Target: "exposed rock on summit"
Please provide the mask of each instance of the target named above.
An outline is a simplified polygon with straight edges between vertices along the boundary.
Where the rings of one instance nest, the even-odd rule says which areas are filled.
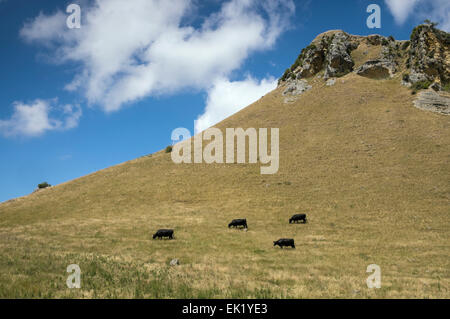
[[[343,32],[337,32],[331,39],[327,48],[326,61],[326,67],[324,77],[325,80],[331,77],[338,77],[347,74],[353,70],[354,62],[350,54],[352,50],[356,49],[359,45],[356,43],[351,41],[352,37],[347,34]]]
[[[314,39],[309,46],[303,49],[293,65],[287,70],[279,80],[278,85],[285,87],[283,94],[294,96],[302,93],[309,88],[302,80],[316,78],[311,83],[312,85],[321,79],[329,86],[334,83],[327,81],[333,78],[341,77],[351,72],[364,77],[381,80],[394,78],[400,82],[403,86],[410,87],[413,93],[425,89],[431,88],[437,92],[450,90],[450,34],[437,29],[433,23],[418,25],[412,32],[410,40],[396,41],[392,36],[386,37],[379,35],[360,36],[348,34],[340,30],[333,30],[321,34]]]
[[[428,81],[432,82],[436,81],[445,84],[450,83],[450,34],[446,32],[437,29],[431,24],[424,24],[416,27],[411,34],[411,41],[409,53],[409,57],[407,63],[407,67],[411,69],[409,79],[411,83],[416,83],[422,81]]]
[[[357,74],[363,76],[376,79],[381,79],[386,78],[393,77],[396,71],[396,64],[390,61],[374,60],[372,61],[368,61],[358,68],[356,71]]]
[[[378,55],[373,61],[369,60],[366,65],[358,67],[359,74],[366,76],[384,77],[391,76],[397,71],[397,61],[399,54],[395,52],[402,46],[404,41],[395,41],[392,37],[388,38],[377,35],[373,35],[365,37],[361,36],[350,35],[340,30],[335,31],[329,31],[320,35],[307,47],[303,49],[294,64],[287,70],[279,81],[279,85],[298,79],[309,78],[323,71],[322,77],[325,81],[331,78],[343,76],[353,71],[356,64],[352,52],[359,48],[361,44],[364,44],[366,49],[361,55],[367,55],[368,50],[377,51],[372,48],[380,47]]]
[[[339,30],[340,31],[331,31],[318,36],[309,46],[303,49],[294,64],[284,74],[278,83],[287,82],[300,78],[307,78],[313,76],[324,70],[324,79],[326,80],[331,77],[338,77],[347,74],[353,70],[354,62],[350,54],[353,49],[357,48],[358,44],[354,42],[355,37]]]

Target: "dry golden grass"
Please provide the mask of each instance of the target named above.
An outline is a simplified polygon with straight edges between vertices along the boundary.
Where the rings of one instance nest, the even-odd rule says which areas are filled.
[[[366,41],[361,41],[357,49],[353,50],[351,53],[352,58],[355,64],[354,69],[358,68],[366,62],[372,60],[378,60],[381,53],[381,46],[379,45],[371,45]]]
[[[316,298],[332,297],[347,298],[449,298],[450,128],[449,117],[413,108],[411,92],[399,85],[399,79],[372,80],[349,74],[330,87],[319,81],[295,102],[284,104],[279,88],[220,124],[216,127],[280,127],[280,170],[276,175],[259,175],[260,164],[173,164],[169,154],[161,152],[100,171],[85,177],[0,205],[0,297],[70,297],[231,298]],[[82,271],[82,289],[66,289],[66,266],[73,263],[79,264]],[[379,264],[382,272],[382,289],[367,289],[365,268],[371,263]],[[176,240],[152,240],[151,235],[157,228],[174,227]],[[297,249],[276,249],[271,242],[282,237],[295,237]],[[234,218],[248,218],[249,231],[228,230],[227,223]],[[288,220],[293,213],[308,213],[309,224],[289,225]],[[181,266],[170,267],[167,262],[178,257]]]

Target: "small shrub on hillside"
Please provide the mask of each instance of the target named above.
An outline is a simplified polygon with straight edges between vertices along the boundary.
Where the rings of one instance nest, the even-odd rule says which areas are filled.
[[[418,25],[420,26],[416,26],[413,30],[410,37],[410,40],[413,41],[424,26],[422,25]]]
[[[39,184],[38,183],[38,188],[41,189],[42,189],[52,186],[46,182],[44,182]]]
[[[442,90],[448,92],[450,92],[450,81],[449,83],[442,85]]]
[[[291,67],[290,70],[293,71],[299,66],[301,65],[301,59],[298,58]]]
[[[410,78],[409,77],[409,73],[404,73],[402,79],[404,80],[402,81],[409,82]]]
[[[419,90],[428,89],[431,84],[431,81],[423,80],[425,81],[420,81],[415,83],[412,85],[412,89],[417,91]]]
[[[411,87],[412,91],[411,94],[415,94],[420,90],[428,89],[429,87],[432,83],[431,81],[423,80],[425,81],[421,81],[414,83]]]
[[[168,153],[172,152],[173,147],[171,146],[167,146],[165,150],[166,153]]]
[[[281,81],[285,81],[288,77],[290,73],[290,69],[286,69],[282,77],[281,76]]]

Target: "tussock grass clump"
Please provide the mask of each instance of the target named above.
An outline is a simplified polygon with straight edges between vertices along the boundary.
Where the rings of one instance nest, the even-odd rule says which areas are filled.
[[[420,81],[415,83],[411,86],[412,92],[412,94],[416,94],[417,92],[421,90],[428,89],[432,82],[427,80],[423,80],[425,81]]]
[[[447,83],[443,85],[442,86],[442,90],[446,92],[450,92],[450,82],[448,83]]]

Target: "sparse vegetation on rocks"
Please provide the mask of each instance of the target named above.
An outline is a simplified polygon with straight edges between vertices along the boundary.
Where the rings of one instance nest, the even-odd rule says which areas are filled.
[[[427,89],[429,88],[432,82],[430,81],[424,80],[422,81],[416,82],[413,84],[412,84],[411,88],[414,93],[414,94],[418,92],[416,91]]]
[[[412,83],[420,82],[419,87],[421,87],[424,83],[438,81],[444,86],[450,81],[450,47],[449,34],[436,28],[436,24],[430,23],[417,26],[411,33],[411,41],[407,66],[411,68],[410,79]]]
[[[409,46],[410,45],[410,41],[404,41],[401,48],[402,50],[406,50]]]
[[[435,23],[426,20],[426,23],[415,27],[411,33],[410,40],[404,41],[398,41],[392,36],[386,37],[378,35],[372,35],[365,37],[354,36],[341,31],[331,31],[318,36],[310,45],[303,49],[292,66],[287,69],[279,81],[279,86],[300,79],[308,79],[322,71],[324,73],[320,77],[326,81],[330,78],[341,77],[353,71],[362,76],[377,79],[393,78],[397,72],[402,71],[401,84],[410,87],[413,94],[430,87],[438,91],[448,91],[450,80],[450,37],[448,33],[437,29]],[[363,43],[362,49],[356,55],[358,63],[356,68],[352,52],[358,48]],[[368,55],[369,49],[374,51],[377,46],[378,56]]]
[[[312,43],[303,49],[291,67],[287,69],[279,81],[279,84],[299,78],[305,79],[311,77],[324,69],[324,80],[333,77],[340,77],[352,71],[354,63],[349,53],[357,47],[357,45],[353,38],[343,31],[339,31],[329,35],[325,35],[318,41]]]
[[[442,86],[442,90],[446,92],[450,92],[450,82]]]

